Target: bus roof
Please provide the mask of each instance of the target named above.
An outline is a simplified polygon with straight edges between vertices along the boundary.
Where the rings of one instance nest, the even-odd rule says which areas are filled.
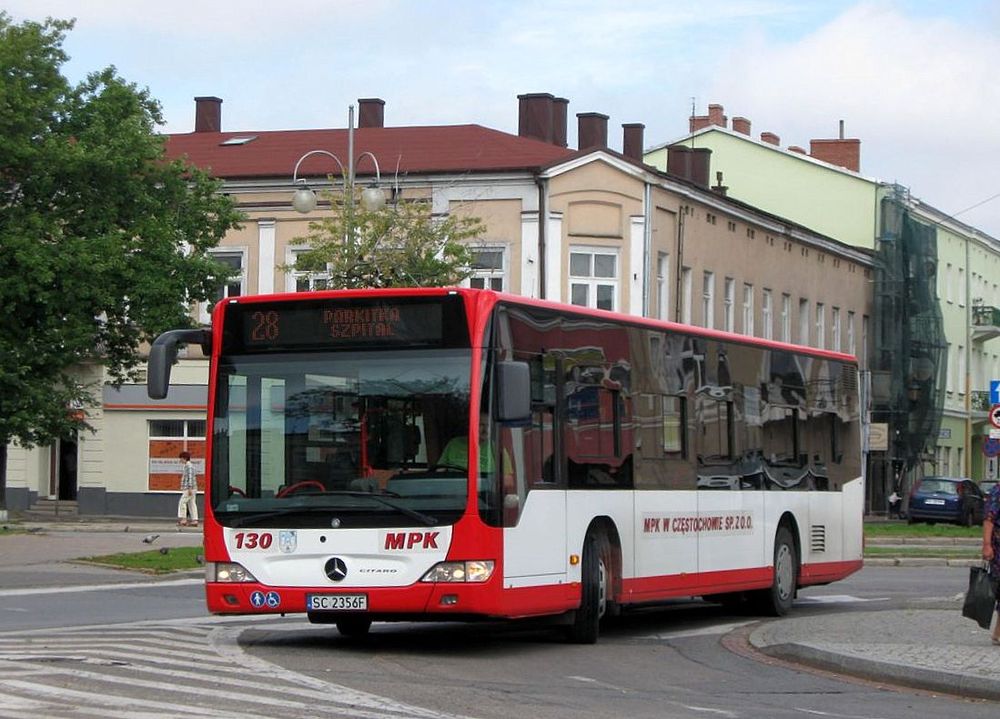
[[[319,290],[306,293],[296,292],[243,296],[226,299],[218,304],[223,304],[310,300],[343,297],[403,297],[461,295],[474,304],[485,302],[488,309],[498,303],[504,303],[553,310],[561,313],[621,323],[634,326],[672,331],[725,342],[775,349],[853,364],[859,363],[857,357],[846,353],[793,344],[675,322],[585,307],[490,290],[459,287],[407,287],[403,288],[377,288],[338,290]]]

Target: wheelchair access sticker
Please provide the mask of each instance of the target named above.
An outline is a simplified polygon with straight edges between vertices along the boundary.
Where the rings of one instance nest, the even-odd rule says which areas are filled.
[[[261,591],[254,591],[250,597],[251,604],[255,608],[264,608],[265,606],[269,608],[277,608],[280,604],[280,596],[277,592],[271,591],[266,593]]]

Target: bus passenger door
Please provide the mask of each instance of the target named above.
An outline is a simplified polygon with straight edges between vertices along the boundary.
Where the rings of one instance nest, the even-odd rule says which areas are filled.
[[[559,473],[556,459],[559,455],[555,433],[553,407],[534,404],[530,421],[521,426],[501,429],[501,443],[508,442],[515,475],[516,500],[509,495],[505,496],[504,565],[504,587],[509,588],[562,584],[566,576],[566,494],[557,480]]]

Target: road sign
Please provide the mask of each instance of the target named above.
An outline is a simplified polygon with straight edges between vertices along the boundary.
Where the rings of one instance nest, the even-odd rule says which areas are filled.
[[[991,424],[995,427],[1000,428],[1000,404],[993,404],[989,412],[989,420]]]
[[[1000,404],[1000,380],[991,380],[989,394],[990,392],[990,404]]]
[[[983,452],[986,457],[997,457],[1000,453],[1000,439],[992,438],[987,438],[983,443]]]

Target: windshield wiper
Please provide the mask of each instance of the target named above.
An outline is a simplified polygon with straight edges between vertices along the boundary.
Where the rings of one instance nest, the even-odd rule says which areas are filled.
[[[374,499],[381,504],[399,512],[428,526],[434,526],[438,524],[438,520],[434,517],[410,508],[393,501],[390,497],[399,495],[377,494],[359,491],[330,491],[323,493],[326,495],[357,497]],[[238,527],[248,522],[301,513],[313,513],[343,511],[344,507],[333,507],[326,505],[296,505],[280,509],[241,516],[234,519],[231,526]]]
[[[438,522],[436,518],[405,506],[397,502],[393,501],[390,497],[399,497],[399,495],[392,493],[376,493],[357,491],[333,491],[325,493],[334,495],[345,496],[369,498],[373,499],[384,505],[396,510],[409,517],[430,526],[435,526]]]

